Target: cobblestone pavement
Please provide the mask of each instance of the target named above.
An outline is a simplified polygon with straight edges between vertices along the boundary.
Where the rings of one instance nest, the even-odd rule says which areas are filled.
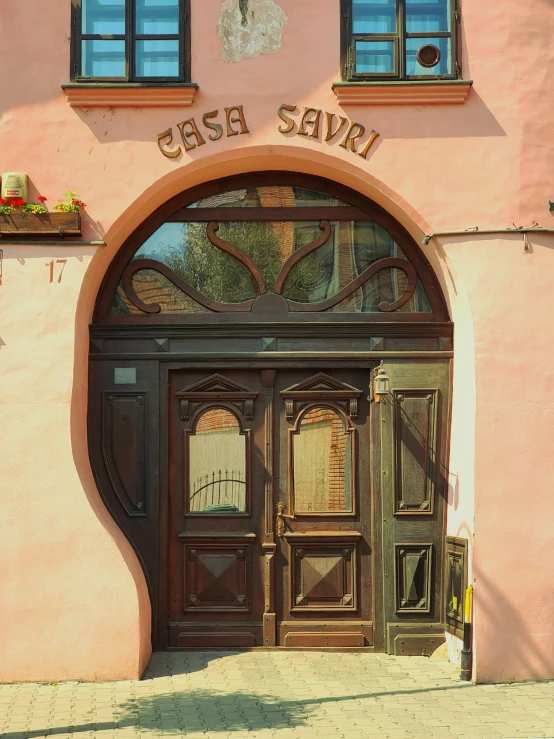
[[[106,683],[12,684],[0,686],[0,738],[9,739],[50,736],[86,739],[128,739],[178,735],[193,739],[212,737],[216,739],[268,738],[285,739],[353,738],[406,739],[414,737],[449,738],[554,737],[554,681],[481,687],[458,681],[458,671],[444,659],[398,658],[369,654],[340,654],[313,652],[252,652],[248,653],[161,653],[154,655],[143,680]]]

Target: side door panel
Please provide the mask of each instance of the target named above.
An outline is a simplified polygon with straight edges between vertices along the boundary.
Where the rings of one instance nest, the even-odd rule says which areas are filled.
[[[384,572],[383,595],[387,652],[394,654],[429,654],[444,641],[444,626],[441,622],[441,590],[443,559],[443,537],[447,490],[447,450],[450,364],[448,360],[421,361],[413,360],[385,360],[386,371],[390,379],[390,394],[381,398],[379,403],[381,458],[381,480]]]
[[[160,428],[158,362],[120,359],[116,361],[91,361],[89,368],[89,388],[88,437],[91,465],[102,499],[112,516],[132,545],[143,568],[153,606],[153,624],[157,624],[156,611],[158,604],[159,572],[159,476],[160,470],[159,447],[159,429]],[[158,636],[154,625],[153,634],[155,644]]]

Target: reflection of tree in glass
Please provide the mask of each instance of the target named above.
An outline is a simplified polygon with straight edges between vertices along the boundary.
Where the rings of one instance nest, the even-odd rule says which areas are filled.
[[[200,293],[218,302],[231,303],[241,302],[256,297],[256,285],[246,267],[231,255],[213,245],[207,237],[207,222],[180,223],[178,230],[173,223],[166,234],[163,227],[135,253],[133,259],[159,260]],[[270,292],[283,265],[293,252],[318,238],[321,233],[319,222],[293,222],[289,221],[267,222],[248,222],[220,223],[217,232],[218,237],[237,248],[250,257],[262,274],[267,291]],[[283,291],[284,297],[299,302],[310,302],[323,299],[335,290],[333,236],[326,243],[294,265]],[[160,304],[162,313],[175,312],[188,313],[208,310],[195,302],[153,268],[136,273],[133,283],[139,297],[147,303]],[[120,284],[112,301],[111,314],[123,314],[141,311],[131,305]]]
[[[163,260],[166,265],[200,293],[217,301],[235,303],[256,297],[255,283],[246,267],[233,257],[212,244],[206,234],[207,223],[188,223],[186,227],[182,243],[168,245],[163,250]],[[260,222],[234,222],[220,224],[216,235],[239,249],[252,259],[262,274],[268,290],[270,290],[280,270],[282,261],[279,236],[274,231],[270,223]]]
[[[332,284],[335,265],[335,257],[333,243],[330,241],[306,256],[293,266],[284,284],[283,295],[290,300],[302,303],[316,302],[324,299],[337,291]]]
[[[205,223],[187,223],[182,242],[165,246],[162,251],[164,263],[202,294],[221,302],[239,302],[256,297],[254,282],[245,266],[233,257],[214,246],[207,237]],[[319,224],[298,224],[263,222],[232,222],[219,224],[218,237],[238,248],[253,260],[263,276],[267,291],[271,292],[274,283],[284,263],[292,251],[317,238],[320,232]],[[321,280],[321,267],[319,260],[303,258],[294,268],[295,275],[302,283],[310,285]]]

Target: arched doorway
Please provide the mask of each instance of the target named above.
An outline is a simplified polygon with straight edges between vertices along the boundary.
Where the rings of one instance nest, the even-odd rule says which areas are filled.
[[[104,501],[135,549],[145,572],[153,608],[153,642],[156,648],[289,647],[356,648],[403,653],[426,652],[443,634],[442,580],[452,329],[437,281],[424,256],[405,230],[375,203],[327,179],[269,171],[211,182],[174,197],[142,224],[121,248],[101,286],[91,329],[89,420],[90,460]],[[374,397],[372,379],[381,362],[390,381],[390,394]]]

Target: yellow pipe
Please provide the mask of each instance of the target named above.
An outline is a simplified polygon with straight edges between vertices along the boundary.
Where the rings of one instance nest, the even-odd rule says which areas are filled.
[[[471,604],[473,588],[472,586],[468,586],[466,590],[465,597],[464,620],[467,624],[471,623]]]

